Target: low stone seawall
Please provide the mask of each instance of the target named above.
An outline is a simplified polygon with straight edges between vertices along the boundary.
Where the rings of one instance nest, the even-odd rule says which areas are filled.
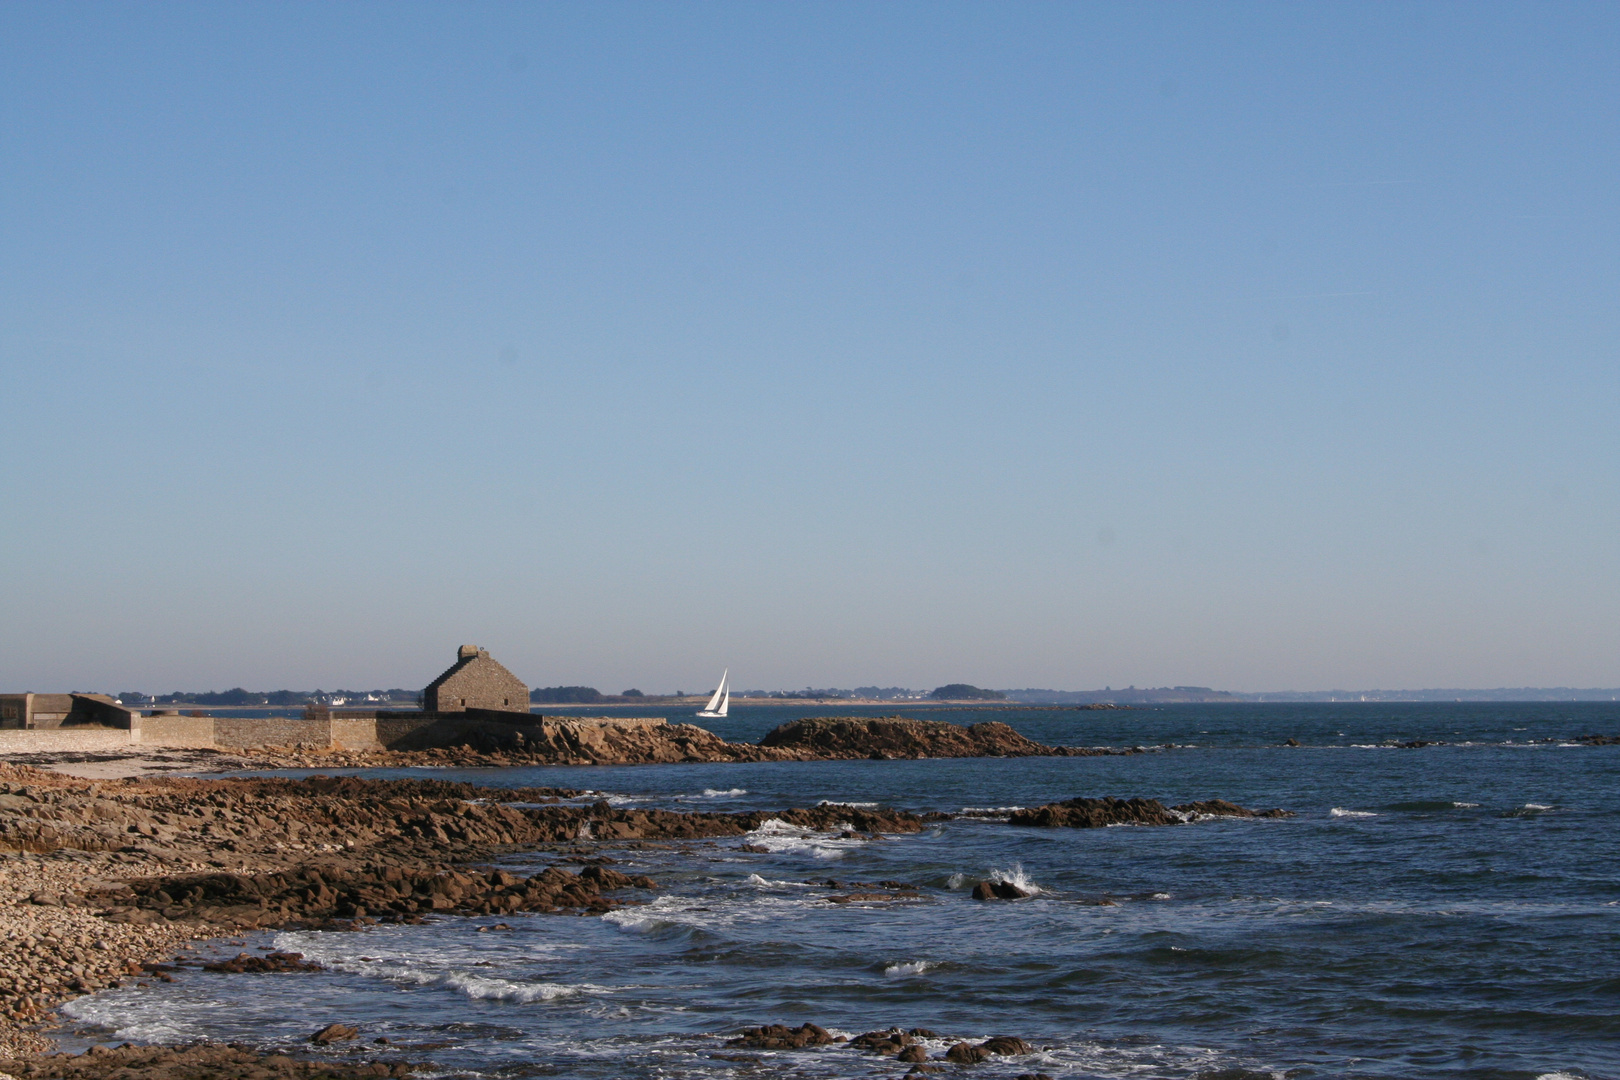
[[[243,718],[234,717],[202,718],[211,719],[213,724],[213,746],[218,749],[243,750],[266,746],[328,748],[333,744],[333,721],[329,718],[322,720],[310,720],[294,717]]]
[[[416,750],[453,746],[508,747],[552,741],[561,733],[590,745],[613,733],[628,733],[665,726],[663,718],[578,718],[472,710],[462,713],[380,713],[369,716],[266,717],[258,718],[167,715],[137,716],[129,730],[99,726],[84,726],[69,728],[0,730],[0,754],[125,749],[132,744],[157,747],[246,751],[268,747],[343,751]]]
[[[74,728],[24,729],[0,729],[0,754],[116,750],[127,750],[134,740],[132,731],[115,728],[80,727]]]

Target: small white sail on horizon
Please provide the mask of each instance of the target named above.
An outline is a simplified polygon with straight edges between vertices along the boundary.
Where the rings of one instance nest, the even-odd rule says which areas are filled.
[[[724,672],[719,684],[704,709],[698,712],[698,717],[707,717],[722,718],[727,716],[729,705],[728,667]]]

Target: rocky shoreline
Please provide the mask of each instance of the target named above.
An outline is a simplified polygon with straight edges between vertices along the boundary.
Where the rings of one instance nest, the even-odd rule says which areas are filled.
[[[677,848],[692,842],[742,837],[770,821],[860,839],[915,832],[957,815],[835,805],[731,813],[622,808],[561,788],[498,789],[440,780],[375,780],[338,776],[213,778],[148,776],[93,781],[24,766],[0,765],[0,1073],[19,1077],[236,1076],[400,1076],[398,1060],[327,1066],[310,1057],[328,1040],[295,1050],[266,1052],[244,1047],[108,1049],[73,1057],[41,1056],[52,1047],[38,1026],[65,999],[129,982],[169,979],[172,958],[188,941],[272,928],[356,929],[376,922],[417,923],[435,915],[596,914],[648,901],[659,885],[649,877],[618,872],[604,848]],[[1089,800],[1088,823],[1174,824],[1208,812],[1245,816],[1255,813],[1221,802],[1167,808],[1150,800]],[[852,904],[916,900],[916,886],[887,882],[827,882],[829,903]],[[802,722],[782,739],[799,753],[845,753],[852,729]],[[1051,749],[1003,739],[997,725],[977,725],[929,742],[931,749]],[[297,954],[242,955],[209,968],[221,972],[309,970]],[[553,864],[526,876],[492,865],[512,852],[550,854]],[[883,754],[912,749],[907,726],[866,728]],[[1041,807],[1027,825],[1074,824],[1049,818],[1088,800]],[[1000,884],[979,899],[1015,899]]]

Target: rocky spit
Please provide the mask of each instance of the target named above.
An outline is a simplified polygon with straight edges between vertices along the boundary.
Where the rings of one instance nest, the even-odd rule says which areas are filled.
[[[670,724],[663,720],[617,721],[612,719],[545,716],[509,727],[487,724],[455,745],[382,751],[314,751],[292,748],[255,750],[255,754],[281,765],[340,767],[427,765],[489,766],[558,765],[599,765],[985,757],[1109,756],[1143,753],[1145,748],[1055,747],[1032,741],[1000,721],[963,725],[898,716],[805,718],[778,726],[756,743],[733,743],[693,724]]]
[[[153,776],[92,780],[0,763],[0,1073],[16,1077],[348,1077],[401,1075],[398,1061],[325,1063],[310,1058],[322,1046],[351,1036],[324,1028],[309,1047],[279,1053],[243,1047],[99,1048],[78,1056],[54,1055],[40,1025],[64,999],[128,982],[168,979],[174,954],[188,941],[275,927],[350,929],[376,922],[417,923],[433,915],[535,913],[591,915],[650,900],[657,882],[614,870],[605,850],[743,836],[772,819],[857,839],[916,832],[951,815],[835,805],[729,813],[617,808],[566,788],[499,789],[437,780],[371,780],[335,776],[220,778]],[[1204,815],[1254,816],[1254,812],[1219,801],[1167,808],[1152,800],[1076,800],[1014,815],[1014,825],[1177,824]],[[984,724],[942,732],[908,723],[865,725],[872,740],[863,756],[1003,750],[1010,755],[1055,752]],[[796,753],[851,757],[862,729],[802,720],[778,740]],[[828,882],[831,904],[915,901],[918,889],[899,882]],[[297,954],[241,955],[211,968],[223,972],[309,970]],[[492,866],[506,853],[551,853],[555,864],[527,877]],[[903,1037],[872,1041],[925,1072],[920,1049]],[[964,1044],[943,1057],[951,1063],[1004,1051]],[[990,899],[1016,899],[1002,883],[990,883]]]

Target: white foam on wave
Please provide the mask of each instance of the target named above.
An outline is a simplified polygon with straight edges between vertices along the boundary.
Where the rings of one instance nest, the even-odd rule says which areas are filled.
[[[886,966],[883,971],[884,976],[890,978],[902,978],[920,975],[938,966],[935,962],[925,960],[894,963]]]
[[[777,880],[767,879],[754,872],[744,879],[744,883],[759,888],[819,888],[819,884],[807,882],[786,880]]]
[[[1350,810],[1337,807],[1333,807],[1330,812],[1331,816],[1337,818],[1363,819],[1377,817],[1377,813],[1362,811]]]
[[[827,800],[823,799],[818,804],[819,806],[830,807],[847,807],[857,809],[870,809],[879,807],[881,803],[875,802],[859,802],[835,800]]]
[[[693,897],[663,896],[646,905],[621,908],[604,913],[600,918],[601,922],[628,934],[648,934],[669,929],[680,929],[709,931],[732,926],[769,924],[775,926],[825,910],[828,905],[818,897],[796,897],[776,895],[760,890],[727,900],[710,899],[696,904]]]
[[[1466,808],[1477,808],[1481,804],[1474,802],[1458,801],[1454,801],[1450,804],[1455,808],[1461,809]]]
[[[744,842],[759,847],[763,847],[773,854],[780,853],[807,854],[819,860],[840,859],[850,850],[863,842],[857,839],[843,839],[837,832],[852,830],[847,823],[836,826],[837,831],[822,832],[790,824],[775,818],[765,820],[757,829],[743,835]]]
[[[1523,805],[1522,809],[1530,811],[1548,811],[1554,809],[1552,805],[1533,803],[1527,803]]]
[[[1020,863],[1015,863],[1010,870],[993,869],[989,871],[989,881],[1010,884],[1030,894],[1035,894],[1043,891],[1040,886],[1036,884],[1028,878]]]
[[[1023,806],[1004,806],[1002,807],[963,807],[959,812],[965,814],[1007,814],[1025,809]]]
[[[199,1038],[199,1032],[179,1023],[164,1009],[149,1019],[141,1015],[142,1011],[131,1007],[140,1000],[134,997],[136,990],[104,992],[71,1000],[59,1007],[60,1014],[79,1022],[109,1029],[116,1039],[143,1044],[169,1044],[193,1041]]]
[[[327,939],[338,936],[292,932],[277,935],[273,942],[279,949],[294,949],[331,970],[386,980],[397,984],[422,987],[440,987],[456,991],[473,1000],[498,1000],[525,1003],[609,992],[608,988],[591,984],[571,984],[503,978],[484,972],[467,970],[466,966],[430,949],[415,952],[411,955],[391,955],[385,950],[375,950],[377,954],[360,957],[329,944]]]
[[[1559,1071],[1540,1074],[1534,1080],[1584,1080],[1584,1078],[1576,1074]]]
[[[548,1001],[564,997],[571,997],[602,989],[595,987],[544,982],[526,982],[487,977],[461,972],[452,972],[435,981],[450,988],[458,990],[472,1000],[501,1000],[521,1002]]]
[[[702,793],[704,797],[712,798],[723,797],[736,797],[748,794],[747,789],[737,788],[723,789],[705,788]]]

